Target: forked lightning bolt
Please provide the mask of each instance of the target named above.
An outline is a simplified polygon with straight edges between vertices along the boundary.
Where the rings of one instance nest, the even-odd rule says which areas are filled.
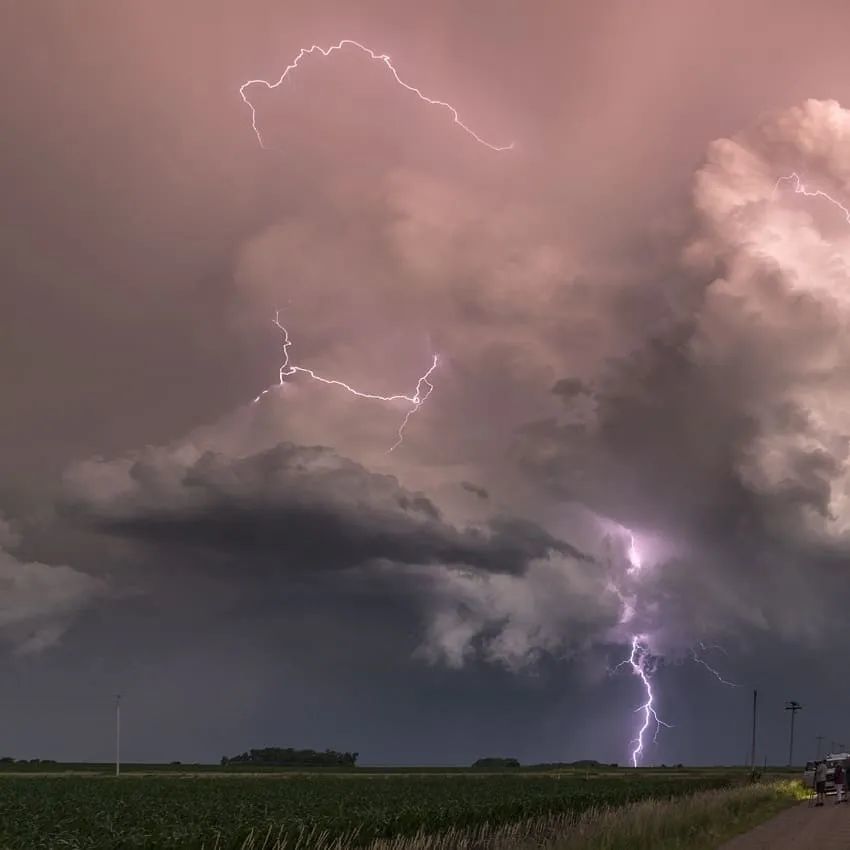
[[[645,702],[634,711],[643,713],[643,722],[632,742],[634,746],[631,756],[633,767],[637,767],[644,750],[644,737],[650,726],[654,724],[654,730],[653,741],[655,742],[661,727],[672,728],[669,724],[659,718],[654,705],[654,696],[650,679],[646,667],[649,657],[648,650],[640,635],[633,635],[630,655],[614,669],[629,664],[634,674],[641,680],[646,696]]]
[[[631,756],[633,766],[637,767],[644,752],[644,738],[650,726],[654,724],[653,742],[655,742],[661,727],[671,728],[669,724],[659,718],[654,705],[655,699],[647,665],[652,660],[643,636],[635,634],[632,638],[631,653],[614,668],[613,672],[628,664],[633,674],[639,678],[643,686],[645,694],[645,702],[637,708],[636,712],[643,712],[643,721],[632,742],[634,746]],[[628,536],[628,545],[626,554],[629,565],[627,572],[632,575],[641,571],[642,561],[634,534],[629,528],[624,528]]]
[[[615,666],[611,672],[615,672],[628,664],[633,674],[639,678],[643,686],[646,698],[644,703],[637,708],[636,712],[643,712],[643,722],[632,741],[634,748],[631,755],[633,767],[637,767],[644,752],[645,736],[651,725],[654,725],[653,743],[656,741],[661,727],[672,728],[669,724],[659,718],[655,708],[655,697],[650,676],[652,671],[650,667],[653,659],[648,648],[645,635],[632,635],[631,651],[628,657]],[[634,575],[640,572],[643,563],[634,533],[630,529],[623,527],[628,539],[626,554],[628,563],[627,574]],[[726,679],[692,647],[690,651],[692,660],[706,669],[722,684],[732,687],[740,686]],[[727,654],[724,648],[715,644],[708,645],[698,640],[697,645],[702,652],[714,650]],[[621,624],[626,623],[631,616],[627,616],[621,619]]]
[[[273,82],[261,79],[249,80],[240,87],[239,92],[242,99],[251,110],[252,126],[261,147],[265,148],[262,136],[257,124],[256,108],[245,92],[252,86],[261,85],[270,90],[279,87],[290,73],[294,71],[305,56],[317,52],[326,58],[333,52],[348,46],[355,48],[365,53],[374,61],[382,62],[392,74],[395,82],[427,104],[443,108],[451,114],[453,122],[479,143],[496,152],[510,150],[514,147],[513,143],[506,145],[497,145],[487,141],[476,133],[461,120],[455,107],[446,102],[428,97],[416,87],[402,80],[388,55],[375,53],[372,49],[356,41],[349,39],[344,39],[326,49],[314,44],[308,48],[302,48],[296,57],[284,70],[277,81]]]
[[[795,171],[789,175],[777,179],[773,192],[774,197],[781,183],[793,181],[793,190],[795,194],[800,194],[806,197],[819,197],[823,198],[829,202],[843,213],[847,223],[850,224],[850,210],[842,203],[827,193],[821,190],[808,190],[800,177]]]
[[[430,381],[430,377],[438,365],[438,356],[434,354],[431,366],[417,381],[415,392],[411,395],[397,394],[387,396],[360,391],[340,380],[320,376],[311,369],[291,364],[288,350],[292,344],[287,329],[280,323],[279,310],[275,316],[274,323],[283,335],[284,361],[279,370],[279,386],[283,386],[286,378],[299,373],[307,374],[311,379],[324,384],[339,387],[351,394],[360,398],[384,402],[405,401],[411,405],[398,429],[396,441],[387,452],[391,452],[403,442],[405,429],[412,415],[418,411],[434,390],[434,386]],[[253,400],[255,404],[274,387],[268,387]]]

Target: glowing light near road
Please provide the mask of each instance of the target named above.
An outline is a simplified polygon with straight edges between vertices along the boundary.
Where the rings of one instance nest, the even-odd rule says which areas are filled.
[[[773,193],[774,197],[780,185],[784,182],[793,182],[793,190],[795,194],[800,194],[806,197],[821,197],[829,202],[844,214],[845,220],[850,225],[850,210],[841,202],[822,190],[809,190],[795,171],[789,175],[778,178],[774,187]]]
[[[349,39],[344,39],[326,49],[314,44],[308,48],[302,48],[296,57],[284,70],[277,81],[273,82],[261,79],[249,80],[240,87],[239,92],[242,99],[251,110],[252,126],[261,147],[265,148],[262,136],[257,124],[256,108],[245,92],[251,87],[261,85],[271,90],[280,86],[290,73],[294,71],[305,56],[318,52],[325,57],[345,47],[353,47],[367,54],[372,60],[383,63],[389,71],[397,84],[415,95],[425,103],[445,109],[451,114],[453,122],[480,144],[494,151],[499,152],[513,149],[514,144],[498,145],[490,142],[481,137],[461,120],[457,111],[450,103],[428,97],[416,87],[402,80],[388,55],[375,53],[372,49],[356,41]]]
[[[434,389],[430,379],[438,364],[438,355],[433,355],[432,364],[424,374],[419,377],[414,393],[410,395],[404,394],[382,395],[361,391],[340,380],[321,376],[309,368],[293,365],[290,361],[289,349],[292,344],[287,329],[281,324],[278,311],[275,316],[274,323],[283,335],[284,361],[279,370],[279,386],[283,386],[285,379],[299,373],[305,374],[315,381],[328,385],[338,387],[353,395],[363,399],[385,402],[403,401],[411,405],[400,425],[397,433],[398,438],[387,452],[392,452],[403,442],[405,429],[410,419],[421,407],[430,396]],[[275,387],[269,387],[254,398],[254,403],[258,402]]]

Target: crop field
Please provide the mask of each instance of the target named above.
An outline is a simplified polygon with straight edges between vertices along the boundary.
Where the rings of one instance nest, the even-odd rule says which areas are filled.
[[[621,772],[606,775],[518,773],[401,775],[369,773],[354,775],[300,774],[257,776],[185,774],[111,777],[107,776],[0,775],[0,849],[63,848],[101,850],[124,848],[218,848],[224,850],[242,847],[250,835],[286,837],[288,846],[308,850],[323,833],[322,842],[345,836],[345,845],[364,845],[375,839],[510,824],[537,816],[580,813],[604,805],[616,806],[651,798],[660,799],[728,786],[740,780],[734,774],[686,772],[677,775]]]

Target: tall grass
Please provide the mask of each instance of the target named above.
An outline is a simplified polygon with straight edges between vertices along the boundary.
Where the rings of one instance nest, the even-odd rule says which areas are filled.
[[[366,845],[366,850],[529,850],[533,848],[558,850],[706,850],[760,822],[805,796],[804,790],[799,782],[782,781],[701,792],[673,799],[652,799],[617,807],[604,806],[587,810],[579,815],[559,814],[531,819],[507,826],[490,827],[486,824],[471,830],[456,829],[434,834],[425,833],[375,841]],[[363,845],[355,831],[342,836],[332,837],[326,832],[315,829],[302,831],[296,838],[269,829],[261,834],[250,833],[240,850],[342,850]]]

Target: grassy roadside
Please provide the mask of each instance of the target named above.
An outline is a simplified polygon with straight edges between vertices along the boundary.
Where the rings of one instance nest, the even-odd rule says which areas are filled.
[[[783,781],[739,787],[726,790],[701,792],[678,800],[646,801],[622,808],[587,813],[562,836],[548,843],[549,850],[714,850],[725,841],[755,826],[805,797],[804,790],[798,782]]]
[[[604,807],[590,810],[577,817],[555,815],[497,828],[486,826],[471,830],[452,830],[438,834],[423,834],[373,842],[366,845],[367,850],[530,850],[537,847],[546,850],[714,850],[725,841],[755,826],[806,796],[800,783],[786,780],[697,793],[676,799],[648,800],[618,807]],[[294,845],[315,850],[344,850],[357,845],[356,835],[332,839],[314,831],[304,835]],[[293,850],[293,844],[268,832],[249,836],[240,850]]]

